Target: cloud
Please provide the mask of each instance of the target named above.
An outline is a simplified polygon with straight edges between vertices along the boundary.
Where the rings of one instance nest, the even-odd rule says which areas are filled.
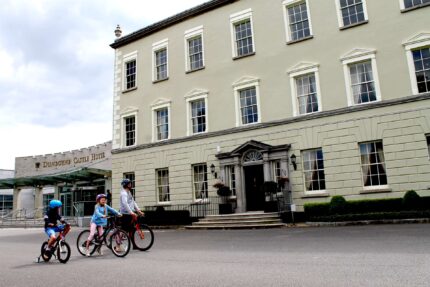
[[[204,2],[200,0],[166,0],[150,1],[128,0],[118,1],[88,0],[4,0],[0,12],[0,132],[2,141],[12,133],[15,137],[27,143],[26,134],[32,134],[37,131],[44,136],[37,136],[39,142],[43,142],[57,151],[67,150],[69,134],[75,133],[74,143],[78,145],[72,148],[89,145],[87,138],[93,139],[95,144],[111,139],[111,133],[109,128],[109,137],[99,136],[82,137],[98,126],[110,127],[112,123],[113,69],[114,52],[109,46],[114,40],[114,28],[120,23],[125,35],[141,28]],[[0,152],[0,168],[13,168],[6,159],[20,155],[40,153],[36,147],[1,143]],[[59,142],[58,150],[51,142]],[[79,127],[82,131],[77,133],[75,127]],[[18,130],[18,134],[13,133]]]

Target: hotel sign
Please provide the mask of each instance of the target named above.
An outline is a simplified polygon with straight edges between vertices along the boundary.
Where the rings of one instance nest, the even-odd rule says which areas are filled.
[[[88,163],[100,160],[105,158],[105,152],[101,152],[103,153],[91,154],[87,156],[77,157],[72,158],[74,159],[68,159],[56,161],[46,161],[42,163],[41,167],[44,168],[58,167],[63,166],[67,166],[72,164],[79,164]]]

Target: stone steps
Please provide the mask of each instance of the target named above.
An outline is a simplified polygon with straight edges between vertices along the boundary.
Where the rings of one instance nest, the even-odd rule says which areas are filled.
[[[204,229],[208,230],[219,229],[244,229],[277,228],[284,227],[285,225],[281,220],[277,213],[251,212],[247,213],[236,214],[222,215],[214,215],[208,216],[194,223],[190,226],[185,226],[185,228],[190,229]]]

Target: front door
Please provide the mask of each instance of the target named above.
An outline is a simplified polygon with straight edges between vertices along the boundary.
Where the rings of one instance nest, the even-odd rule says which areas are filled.
[[[247,207],[247,211],[265,210],[264,209],[265,196],[262,187],[264,180],[264,176],[263,165],[254,165],[250,166],[244,166],[245,180],[246,202]]]

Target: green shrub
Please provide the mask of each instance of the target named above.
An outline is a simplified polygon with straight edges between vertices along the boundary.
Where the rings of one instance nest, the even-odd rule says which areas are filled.
[[[227,186],[222,186],[217,190],[217,194],[220,196],[230,196],[232,192],[231,191],[229,187]]]
[[[316,222],[338,222],[347,221],[370,220],[380,220],[399,219],[403,219],[426,218],[430,218],[430,210],[425,210],[423,211],[411,211],[389,212],[378,212],[374,213],[354,214],[336,214],[328,216],[320,216],[309,218],[306,220]]]
[[[348,213],[357,213],[355,214],[361,213],[382,212],[386,212],[401,211],[403,207],[401,198],[396,198],[392,199],[388,199],[362,200],[347,201],[347,205]]]
[[[420,209],[420,203],[421,199],[419,195],[413,190],[410,190],[406,192],[403,198],[403,203],[404,209],[409,210],[416,209]]]
[[[315,216],[319,216],[328,215],[329,213],[330,207],[330,203],[307,203],[305,204],[304,205],[304,210],[306,218],[310,218]]]
[[[342,196],[333,196],[330,202],[330,213],[333,214],[342,214],[347,212],[347,203],[344,197]]]

